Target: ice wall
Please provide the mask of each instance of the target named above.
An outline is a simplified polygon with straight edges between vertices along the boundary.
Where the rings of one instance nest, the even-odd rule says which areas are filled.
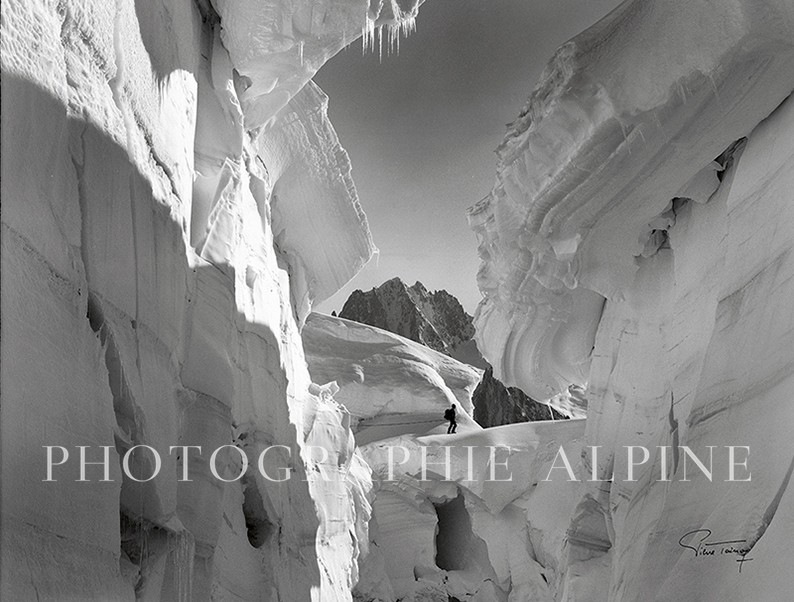
[[[477,280],[486,297],[475,317],[480,347],[499,377],[542,399],[573,383],[589,385],[586,445],[602,445],[596,472],[604,480],[615,472],[615,483],[582,483],[579,505],[571,520],[562,574],[555,586],[557,600],[712,600],[783,599],[794,587],[783,543],[794,536],[794,496],[789,485],[794,447],[791,441],[794,350],[792,331],[794,205],[792,201],[794,156],[794,5],[783,0],[679,1],[630,1],[559,50],[498,151],[499,162],[494,192],[470,210],[470,222],[479,236],[482,265]],[[699,471],[681,483],[682,457],[670,458],[673,482],[658,482],[662,460],[657,446],[689,445],[701,458],[715,445],[713,483]],[[714,558],[697,556],[680,539],[697,529],[708,529],[712,541],[736,540],[751,549],[741,564],[737,554]],[[749,446],[752,483],[727,482],[727,445]],[[636,482],[626,482],[626,445],[643,445],[653,451]]]
[[[311,383],[298,329],[313,303],[333,293],[368,259],[374,248],[349,175],[349,162],[326,118],[326,97],[307,81],[325,59],[374,23],[400,24],[404,14],[365,2],[237,2],[175,1],[55,2],[10,0],[2,3],[2,384],[2,599],[86,599],[349,600],[369,516],[370,473],[354,446],[348,416],[326,390]],[[150,445],[164,461],[159,478],[139,483],[121,474],[118,458],[135,445]],[[250,458],[248,473],[226,485],[210,473],[209,452],[232,443]],[[89,461],[101,460],[101,445],[110,446],[110,482],[101,482],[102,467],[88,466],[88,482],[77,482],[79,445],[88,446]],[[265,469],[292,468],[291,480],[268,483],[255,469],[259,451],[272,444],[286,445],[281,456],[269,454]],[[45,483],[45,445],[66,446],[72,457]],[[153,456],[140,449],[132,456],[131,473],[146,478],[154,468]],[[273,40],[293,40],[303,50],[292,60],[281,60]],[[242,458],[233,452],[219,463],[223,477],[240,473]],[[203,456],[171,454],[174,445],[202,445]],[[310,445],[323,445],[330,453],[327,459],[312,456]],[[189,460],[191,481],[178,481]]]
[[[365,47],[374,50],[375,36],[381,45],[385,36],[393,44],[413,29],[419,6],[425,0],[291,0],[287,1],[235,0],[211,0],[222,20],[222,38],[237,71],[243,79],[240,100],[245,110],[245,119],[249,128],[257,128],[267,123],[309,80],[328,59],[363,34]]]
[[[524,423],[449,435],[407,435],[388,437],[365,444],[361,450],[374,472],[375,488],[369,550],[355,591],[364,600],[420,602],[424,600],[455,599],[477,602],[529,602],[554,600],[554,585],[564,547],[569,517],[575,508],[577,484],[563,477],[546,480],[560,448],[575,461],[580,454],[585,425],[583,420]]]

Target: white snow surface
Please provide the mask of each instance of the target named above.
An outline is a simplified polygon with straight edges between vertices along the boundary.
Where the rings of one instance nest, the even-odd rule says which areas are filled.
[[[596,472],[601,480],[618,474],[615,483],[581,483],[554,598],[565,602],[599,600],[776,600],[790,597],[794,584],[786,542],[794,538],[791,427],[794,422],[794,312],[794,198],[794,3],[751,0],[674,2],[638,0],[629,2],[560,49],[498,151],[499,162],[494,192],[470,210],[470,221],[479,238],[483,263],[477,278],[486,297],[475,316],[478,344],[499,378],[543,399],[574,383],[587,385],[588,413],[584,446],[601,446]],[[681,457],[675,457],[672,482],[660,482],[661,446],[688,445],[702,459],[714,445],[714,481],[698,472],[683,483]],[[734,540],[751,548],[743,565],[730,553],[718,557],[696,556],[680,539],[701,528],[714,541]],[[751,482],[727,482],[726,446],[750,446]],[[627,445],[644,445],[652,451],[636,482],[625,482]]]
[[[296,95],[326,61],[363,34],[365,47],[374,50],[374,37],[377,29],[381,45],[385,26],[391,44],[412,30],[421,0],[210,0],[221,18],[223,42],[238,73],[242,76],[240,97],[248,128],[254,129],[268,124],[292,97]]]
[[[420,344],[387,331],[340,318],[311,313],[302,331],[305,351],[312,379],[334,391],[334,398],[349,410],[356,440],[375,480],[368,546],[354,592],[358,599],[387,601],[448,599],[448,595],[477,602],[553,600],[560,577],[558,559],[564,555],[567,529],[576,506],[578,484],[559,474],[545,482],[560,446],[581,475],[581,444],[586,426],[583,420],[546,421],[483,429],[471,420],[471,394],[481,376],[480,371]],[[450,403],[458,404],[458,433],[447,435],[443,412]],[[459,498],[460,507],[443,526],[436,506]],[[427,471],[422,475],[422,449],[426,455]],[[450,457],[448,474],[443,466],[448,448]],[[450,557],[459,565],[446,566],[443,557]]]
[[[326,97],[314,86],[304,87],[310,73],[263,51],[266,41],[279,38],[292,19],[306,36],[313,35],[312,15],[329,28],[323,44],[337,49],[357,36],[371,19],[365,2],[231,2],[219,7],[220,17],[206,1],[57,2],[9,0],[2,3],[2,381],[2,520],[0,597],[5,600],[158,600],[350,600],[360,551],[366,548],[370,506],[371,472],[356,449],[347,413],[325,389],[310,382],[299,329],[313,302],[335,292],[369,258],[374,248],[349,175],[349,162],[326,118]],[[144,484],[122,477],[118,455],[141,443],[157,449],[164,461],[160,476]],[[251,459],[243,480],[224,484],[210,474],[207,455],[225,444],[236,444]],[[290,82],[266,111],[253,100],[253,90],[240,100],[247,71],[261,90],[257,60],[277,70],[279,82]],[[88,466],[89,483],[77,482],[77,446],[111,446],[111,482],[100,484],[101,468]],[[268,456],[267,471],[289,464],[294,476],[281,484],[266,482],[254,468],[260,450],[278,443],[290,451]],[[56,482],[45,482],[45,444],[66,446],[71,462],[55,470]],[[204,455],[191,461],[192,481],[177,482],[185,459],[169,453],[169,445],[202,445]],[[333,51],[317,51],[308,39],[304,57],[314,71]],[[132,471],[152,469],[144,453],[133,457]],[[232,454],[219,467],[239,471],[241,460]],[[311,445],[328,449],[328,459],[313,457]],[[254,4],[275,18],[251,13]],[[252,128],[266,119],[271,128]]]
[[[567,528],[576,503],[577,484],[560,475],[545,481],[561,446],[578,470],[585,425],[583,419],[516,424],[449,435],[404,435],[365,444],[361,450],[375,473],[376,489],[370,538],[370,557],[376,555],[378,562],[365,562],[356,592],[365,599],[436,600],[451,596],[476,602],[508,601],[513,602],[554,601],[559,558],[564,555]],[[461,496],[460,510],[442,525],[438,508]],[[427,472],[422,474],[422,447],[426,450]],[[392,480],[389,475],[391,446],[394,459]],[[382,598],[383,583],[394,598]],[[449,475],[443,465],[449,448]],[[398,446],[408,451],[408,461],[400,463],[404,454]]]
[[[349,162],[326,118],[326,97],[307,81],[323,62],[363,32],[369,47],[379,26],[394,34],[412,29],[417,0],[221,0],[132,2],[5,0],[2,4],[2,364],[0,598],[9,599],[349,601],[353,589],[366,600],[592,601],[605,600],[785,600],[794,589],[789,550],[794,534],[793,490],[794,294],[794,5],[788,0],[633,0],[560,49],[501,147],[495,191],[469,212],[484,262],[478,280],[487,298],[477,312],[478,342],[499,377],[542,399],[587,382],[588,419],[480,429],[468,417],[477,371],[387,332],[309,313],[314,302],[331,294],[366,261],[374,248],[350,178]],[[289,463],[294,478],[274,484],[250,470],[240,482],[222,483],[211,475],[206,457],[195,458],[193,481],[177,481],[185,459],[166,453],[170,445],[201,445],[205,452],[233,442],[254,462],[267,445],[286,444],[290,454],[268,456],[268,472]],[[637,469],[637,482],[605,479],[626,474],[625,445],[685,445],[702,457],[715,445],[714,481],[696,472],[680,483],[682,462],[670,458],[673,482],[658,482],[660,454]],[[57,482],[44,482],[44,447],[111,446],[111,481],[77,482],[77,463],[56,467]],[[142,484],[121,476],[119,455],[141,443],[162,451],[162,477]],[[680,539],[697,531],[752,547],[739,573],[735,557],[695,557]],[[726,445],[749,446],[752,482],[726,482]],[[603,482],[543,481],[561,445],[579,475],[594,471]],[[488,446],[509,445],[513,481],[491,482]],[[421,449],[438,462],[450,445],[451,479],[434,469],[421,481]],[[460,433],[444,435],[443,409],[454,400],[460,405]],[[388,445],[406,447],[410,456],[388,480]],[[595,467],[581,453],[589,446],[601,446]],[[135,455],[133,471],[152,469],[146,455]],[[330,451],[324,460],[313,456],[310,445]]]
[[[503,382],[518,386],[534,398],[545,399],[588,378],[592,345],[605,300],[622,300],[638,275],[638,261],[649,226],[677,196],[705,202],[717,186],[714,159],[736,140],[747,135],[790,94],[794,86],[792,18],[794,7],[788,0],[694,0],[690,2],[637,0],[623,4],[600,22],[559,48],[521,115],[510,127],[498,152],[497,179],[492,193],[469,210],[470,223],[479,237],[482,264],[477,278],[485,297],[475,317],[478,346]]]
[[[333,397],[350,412],[359,445],[373,440],[391,437],[401,433],[445,432],[447,424],[443,417],[444,410],[454,403],[457,407],[459,430],[481,430],[471,417],[473,410],[471,396],[482,375],[481,371],[418,343],[384,330],[352,321],[312,312],[302,331],[306,357],[312,379],[317,383],[335,382],[340,390]]]

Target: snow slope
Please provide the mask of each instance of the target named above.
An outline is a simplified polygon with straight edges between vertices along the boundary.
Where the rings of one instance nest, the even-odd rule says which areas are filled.
[[[702,459],[715,446],[713,483],[700,473],[681,483],[682,458],[673,461],[674,482],[658,482],[662,457],[654,450],[636,482],[581,484],[560,580],[555,584],[558,600],[779,600],[794,591],[786,543],[794,535],[791,486],[794,362],[791,302],[793,298],[794,164],[794,6],[790,2],[749,0],[676,2],[636,0],[622,5],[600,23],[560,48],[501,147],[494,192],[470,210],[470,223],[479,236],[482,264],[477,280],[486,297],[475,316],[478,344],[498,376],[540,398],[562,391],[569,383],[589,384],[585,445],[602,445],[596,470],[600,478],[626,474],[625,445],[689,445]],[[742,565],[733,553],[714,558],[696,556],[685,536],[707,528],[712,541],[735,540],[751,549]],[[750,446],[751,482],[729,482],[724,446]]]
[[[302,332],[306,357],[312,379],[317,383],[335,382],[340,390],[333,397],[345,406],[352,419],[352,427],[359,445],[371,440],[390,437],[402,433],[445,432],[447,424],[443,417],[444,410],[454,403],[457,407],[459,428],[463,430],[481,428],[470,418],[473,410],[471,396],[481,377],[480,371],[439,352],[384,330],[340,318],[311,313]]]
[[[357,289],[347,298],[339,317],[392,332],[446,354],[460,361],[485,371],[471,399],[476,409],[474,416],[481,426],[486,427],[530,420],[542,420],[561,418],[557,411],[568,417],[584,417],[584,412],[567,392],[550,399],[552,410],[547,403],[536,402],[516,387],[507,388],[495,378],[489,365],[482,357],[473,338],[475,333],[471,317],[464,310],[456,298],[443,290],[429,292],[420,281],[409,287],[399,278],[393,278],[366,292]],[[334,351],[329,349],[325,353],[333,356]]]

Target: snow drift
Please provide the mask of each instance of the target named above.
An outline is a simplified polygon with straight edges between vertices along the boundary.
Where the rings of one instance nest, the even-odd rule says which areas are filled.
[[[403,433],[443,432],[447,425],[443,417],[444,411],[453,403],[457,405],[459,426],[463,430],[480,428],[472,419],[473,408],[471,396],[481,377],[480,371],[439,352],[390,332],[344,319],[312,313],[302,331],[305,351],[312,379],[317,383],[335,382],[338,389],[334,396],[351,414],[351,424],[359,444]]]

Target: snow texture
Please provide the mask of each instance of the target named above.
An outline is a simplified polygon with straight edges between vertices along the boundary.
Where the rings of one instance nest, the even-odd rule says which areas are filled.
[[[328,121],[326,97],[307,80],[326,59],[381,17],[364,2],[103,2],[6,1],[2,3],[2,382],[2,599],[189,600],[350,600],[359,553],[367,547],[371,474],[355,447],[348,413],[308,374],[299,329],[313,302],[328,296],[355,274],[374,249],[349,173],[349,161]],[[163,461],[160,477],[142,484],[122,475],[118,458],[136,444],[158,449]],[[211,476],[207,454],[226,444],[236,444],[249,458],[249,472],[228,485]],[[100,455],[99,445],[111,446],[111,482],[100,483],[101,467],[88,466],[89,483],[77,482],[78,444]],[[273,443],[288,446],[282,457],[268,455],[269,474],[289,461],[293,476],[283,483],[266,482],[254,468],[260,451]],[[71,452],[70,462],[55,469],[55,482],[44,482],[44,445],[62,445]],[[192,481],[178,481],[186,458],[167,452],[171,445],[202,445],[203,457],[190,456]],[[298,44],[297,33],[306,38],[300,60],[280,60],[276,39]],[[132,455],[132,473],[147,476],[154,462],[144,449]],[[234,453],[220,463],[223,475],[239,472],[241,459]],[[313,457],[310,445],[328,449],[328,459]]]
[[[584,420],[543,421],[482,429],[470,418],[472,391],[481,378],[480,372],[428,347],[380,329],[339,318],[312,313],[302,332],[312,380],[320,382],[333,378],[334,397],[350,411],[356,440],[375,477],[368,549],[354,593],[361,600],[447,600],[449,596],[476,602],[554,600],[551,585],[557,580],[558,560],[563,554],[569,520],[575,508],[577,485],[563,477],[544,482],[561,445],[573,462],[579,463],[585,426]],[[446,436],[443,411],[451,402],[458,405],[459,433]],[[426,450],[427,472],[422,474],[422,447]],[[449,475],[442,467],[449,446]]]
[[[457,407],[460,431],[481,429],[471,418],[473,409],[471,396],[481,377],[481,372],[442,353],[387,331],[340,318],[314,313],[307,320],[302,332],[306,357],[312,379],[319,383],[334,381],[340,390],[334,396],[350,413],[358,444],[403,433],[445,432],[448,423],[443,419],[444,410],[454,403]]]
[[[363,33],[365,48],[413,29],[417,0],[271,0],[75,1],[5,0],[2,4],[2,365],[0,598],[9,599],[348,601],[354,594],[363,600],[581,601],[603,600],[786,600],[794,589],[789,550],[794,533],[792,425],[794,421],[794,237],[794,5],[788,0],[633,0],[560,49],[500,147],[496,186],[468,215],[480,239],[482,303],[475,320],[479,345],[500,378],[541,400],[587,384],[588,419],[479,428],[469,417],[478,372],[440,353],[380,330],[309,313],[356,272],[374,249],[350,176],[350,165],[326,117],[326,98],[309,80],[325,60]],[[668,457],[674,480],[659,483],[661,455],[654,453],[632,482],[608,477],[626,474],[625,445],[688,445],[702,458],[708,446],[749,445],[752,482],[726,482],[726,462],[716,463],[713,482],[697,471],[681,483],[682,457]],[[177,479],[189,457],[166,453],[171,445],[201,445],[205,452],[230,443],[245,451],[250,467],[240,480],[225,484],[211,474],[207,456],[190,457],[193,481]],[[141,483],[121,474],[118,458],[135,445],[151,445],[163,455],[162,477]],[[738,568],[736,556],[698,557],[681,540],[697,532],[750,547]],[[110,482],[99,482],[101,468],[88,466],[89,483],[79,482],[75,446],[110,446]],[[601,482],[543,481],[561,445],[579,475],[594,472]],[[252,469],[261,450],[276,443],[288,446],[264,464],[270,475],[288,462],[293,478],[274,484]],[[46,445],[65,445],[73,455],[49,483],[42,480]],[[483,479],[495,465],[487,447],[509,445],[513,481]],[[421,448],[440,461],[448,443],[453,474],[421,476]],[[443,407],[459,402],[461,432],[443,436]],[[388,480],[388,445],[404,445],[411,455]],[[141,477],[152,471],[152,457],[136,452],[130,466]],[[240,471],[242,459],[234,453],[221,463],[225,475]],[[581,453],[600,445],[597,463]],[[327,459],[313,455],[312,445],[329,450]]]
[[[391,46],[397,44],[400,35],[407,35],[413,28],[421,0],[211,0],[221,19],[221,37],[237,71],[243,79],[240,97],[248,129],[256,129],[269,123],[291,98],[295,96],[327,60],[362,35],[365,49],[373,51],[376,31],[382,46],[384,26]]]
[[[479,236],[482,265],[477,280],[486,297],[475,316],[478,344],[498,377],[540,399],[562,391],[571,383],[588,384],[588,412],[585,445],[602,445],[595,471],[603,479],[626,473],[625,445],[644,445],[653,451],[637,482],[583,483],[555,587],[557,600],[776,600],[789,598],[794,586],[786,542],[794,536],[794,491],[791,486],[794,373],[794,248],[794,168],[794,4],[783,0],[630,1],[559,50],[498,151],[497,181],[492,193],[469,211],[470,223]],[[658,482],[662,446],[689,445],[701,459],[716,445],[713,483],[700,472],[681,483],[682,458],[670,459],[674,482]],[[708,529],[712,541],[737,540],[751,549],[740,564],[736,556],[698,557],[680,539],[697,529]],[[728,482],[724,445],[749,445],[752,482]]]
[[[561,478],[544,481],[561,446],[574,461],[580,457],[585,425],[583,419],[516,424],[450,435],[405,435],[369,442],[361,450],[375,472],[376,490],[371,527],[370,561],[364,564],[356,592],[363,600],[471,600],[475,602],[525,602],[554,600],[558,560],[566,547],[566,530],[576,502],[577,483]],[[427,472],[422,475],[422,447],[426,448]],[[397,445],[408,450],[408,462],[401,463],[402,453]],[[449,474],[445,473],[446,446],[449,450]],[[395,462],[390,462],[389,448],[393,446]],[[383,596],[383,590],[394,592],[391,598]],[[390,479],[389,468],[394,466],[394,479]]]

